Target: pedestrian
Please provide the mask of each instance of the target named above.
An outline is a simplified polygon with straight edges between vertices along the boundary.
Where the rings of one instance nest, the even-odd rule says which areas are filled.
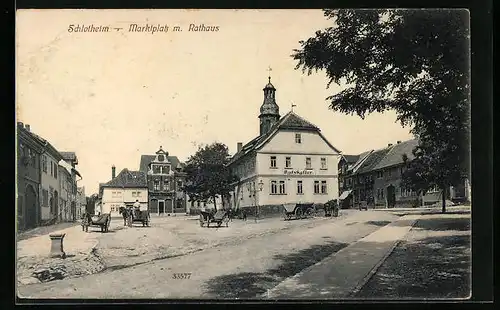
[[[133,205],[134,209],[134,211],[137,218],[138,212],[140,210],[140,206],[141,206],[140,202],[136,199],[136,201]]]

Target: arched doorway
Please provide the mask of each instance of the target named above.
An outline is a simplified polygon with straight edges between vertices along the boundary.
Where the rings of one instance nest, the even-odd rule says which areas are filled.
[[[36,226],[37,222],[37,203],[38,199],[37,198],[36,192],[33,187],[34,186],[28,185],[26,186],[25,197],[25,227],[26,229],[33,228]]]
[[[387,205],[390,209],[391,208],[395,207],[396,199],[395,191],[395,187],[393,185],[389,185],[387,188]]]

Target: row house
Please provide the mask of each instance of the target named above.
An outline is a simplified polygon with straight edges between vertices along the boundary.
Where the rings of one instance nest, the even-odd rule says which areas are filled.
[[[232,172],[240,179],[235,185],[230,200],[230,204],[234,209],[255,208],[263,214],[269,213],[282,212],[280,206],[289,203],[315,203],[319,204],[338,198],[338,179],[337,170],[340,153],[325,137],[318,127],[292,111],[281,117],[275,98],[276,89],[271,83],[269,77],[269,82],[264,88],[264,101],[260,108],[260,132],[258,136],[246,144],[238,143],[237,151],[228,164]]]
[[[16,171],[17,181],[16,188],[17,230],[21,231],[39,226],[41,220],[40,199],[41,177],[40,162],[40,158],[43,151],[43,144],[30,133],[29,125],[18,122],[16,131],[17,143],[16,155],[17,159]]]
[[[153,155],[141,155],[140,166],[139,170],[146,175],[149,195],[149,209],[151,213],[161,215],[165,214],[168,215],[189,213],[188,198],[183,188],[185,184],[186,174],[183,170],[183,166],[177,156],[172,156],[160,146],[159,150]]]
[[[359,207],[360,203],[375,207],[417,206],[437,203],[441,201],[441,192],[437,187],[430,190],[424,195],[418,195],[412,190],[402,186],[402,178],[406,164],[403,159],[405,155],[410,162],[414,157],[412,151],[418,144],[418,140],[413,139],[406,141],[399,141],[395,144],[388,144],[388,146],[382,149],[365,152],[359,155],[344,155],[339,162],[339,186],[341,205],[344,208]],[[461,196],[467,196],[466,192],[452,187],[447,198],[454,200]]]
[[[38,173],[37,201],[35,207],[36,210],[29,214],[28,224],[25,228],[29,228],[41,225],[51,224],[62,221],[75,221],[75,212],[73,206],[75,202],[74,191],[77,182],[76,177],[82,177],[76,169],[77,160],[75,152],[59,152],[50,142],[31,131],[30,125],[18,121],[18,139],[24,139],[29,136],[30,141],[36,141],[36,145],[41,146],[39,149],[40,153],[36,156],[32,156],[28,155],[34,163],[30,167],[36,166]],[[25,161],[26,154],[22,153],[18,153],[18,163]],[[72,154],[72,159],[64,156],[68,154]],[[21,170],[25,167],[23,163]],[[20,152],[25,152],[21,148]]]

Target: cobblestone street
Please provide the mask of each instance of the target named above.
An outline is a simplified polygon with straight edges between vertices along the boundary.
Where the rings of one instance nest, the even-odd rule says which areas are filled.
[[[213,228],[200,227],[196,217],[152,217],[152,227],[135,226],[131,228],[115,226],[108,234],[73,232],[80,235],[97,236],[98,244],[94,254],[103,265],[100,273],[77,278],[53,281],[46,283],[18,286],[19,294],[26,297],[119,298],[209,298],[214,297],[237,298],[255,298],[281,281],[400,217],[388,212],[379,212],[350,210],[342,212],[340,218],[326,218],[322,217],[284,222],[282,218],[263,219],[258,222],[235,220],[227,227]],[[173,273],[190,273],[190,279],[178,280],[173,279]],[[132,286],[129,279],[135,279]]]

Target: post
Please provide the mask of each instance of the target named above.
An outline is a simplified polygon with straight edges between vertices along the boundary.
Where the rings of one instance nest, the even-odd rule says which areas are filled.
[[[50,257],[57,257],[64,258],[67,256],[66,255],[63,248],[63,240],[65,236],[64,232],[63,234],[50,234],[49,236],[51,240],[51,246]]]

